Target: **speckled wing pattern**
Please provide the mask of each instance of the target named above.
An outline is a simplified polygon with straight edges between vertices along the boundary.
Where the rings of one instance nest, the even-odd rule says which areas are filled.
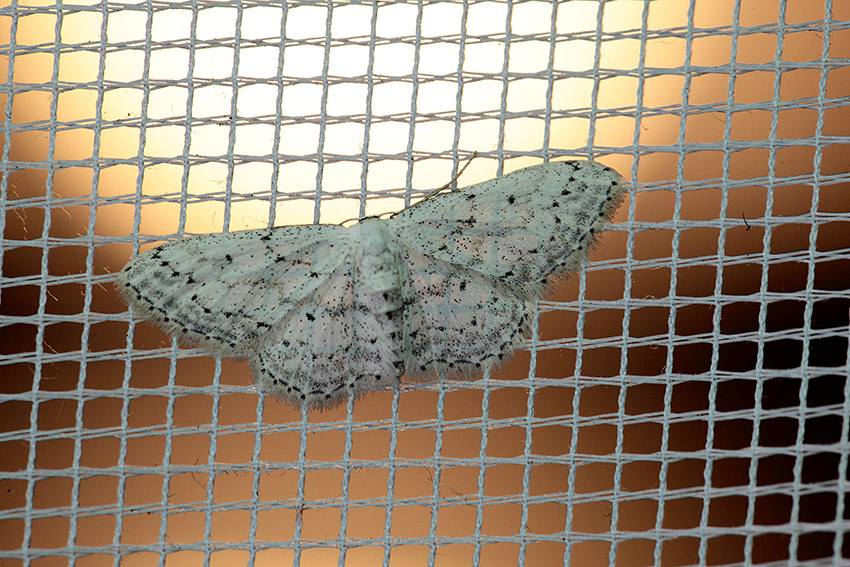
[[[345,260],[348,252],[341,240],[346,228],[333,225],[312,225],[197,236],[164,244],[141,255],[126,265],[118,276],[117,285],[123,296],[142,316],[181,338],[223,355],[242,354],[254,341],[280,322],[299,304],[310,299],[325,281],[327,275],[334,272]]]
[[[431,375],[477,373],[500,362],[525,339],[534,309],[534,302],[552,279],[577,268],[621,201],[624,190],[619,174],[595,161],[554,162],[529,168],[421,202],[395,215],[391,221],[402,247],[407,273],[402,279],[407,345],[406,367],[408,374]]]
[[[118,287],[124,297],[141,315],[182,339],[218,354],[249,359],[261,387],[291,403],[322,408],[377,387],[397,385],[402,376],[429,378],[448,375],[476,375],[505,359],[524,339],[534,311],[534,302],[550,281],[577,268],[623,197],[620,175],[595,161],[555,162],[528,168],[473,186],[427,199],[385,220],[368,218],[349,228],[333,225],[294,226],[192,237],[153,248],[129,263],[118,276]]]

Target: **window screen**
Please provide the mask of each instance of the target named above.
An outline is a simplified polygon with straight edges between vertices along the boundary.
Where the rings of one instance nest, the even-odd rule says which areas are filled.
[[[0,563],[3,567],[419,565],[544,566],[847,565],[850,560],[848,499],[850,286],[850,3],[836,0],[380,1],[17,1],[0,2],[0,63],[4,68],[0,200]],[[333,223],[396,211],[448,182],[474,152],[478,154],[457,182],[460,187],[552,159],[595,159],[621,172],[630,182],[629,195],[583,268],[539,300],[529,341],[509,362],[482,377],[400,385],[323,412],[291,407],[256,389],[246,362],[220,360],[176,341],[128,312],[113,287],[116,272],[139,252],[183,236],[292,224]]]

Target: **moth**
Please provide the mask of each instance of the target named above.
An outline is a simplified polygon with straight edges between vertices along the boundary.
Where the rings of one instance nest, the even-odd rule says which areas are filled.
[[[537,300],[551,282],[577,269],[622,200],[625,188],[617,172],[594,161],[563,161],[529,167],[485,182],[428,198],[385,219],[367,217],[351,227],[329,225],[289,226],[191,237],[161,245],[131,260],[117,277],[118,289],[134,311],[184,341],[215,354],[249,360],[261,388],[292,404],[323,408],[373,389],[398,386],[401,377],[475,376],[505,360],[526,338]]]

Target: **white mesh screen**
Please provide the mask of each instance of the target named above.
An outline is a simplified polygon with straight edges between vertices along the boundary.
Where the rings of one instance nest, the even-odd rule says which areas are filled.
[[[839,0],[627,0],[554,2],[66,1],[19,0],[0,4],[0,63],[5,65],[0,250],[0,566],[479,565],[847,565],[850,561],[848,502],[850,287],[850,3]],[[497,372],[467,381],[403,385],[324,412],[289,407],[255,389],[247,363],[214,359],[131,317],[113,289],[114,274],[139,250],[183,235],[296,223],[329,223],[396,210],[447,182],[474,151],[478,156],[457,183],[466,185],[551,158],[596,158],[632,180],[630,195],[584,269],[541,300],[529,344]]]

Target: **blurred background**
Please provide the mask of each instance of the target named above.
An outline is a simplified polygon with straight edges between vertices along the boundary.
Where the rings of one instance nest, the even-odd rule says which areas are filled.
[[[848,505],[850,281],[850,3],[806,0],[667,0],[427,2],[118,2],[0,1],[0,64],[4,67],[0,214],[0,566],[290,565],[846,565],[850,558]],[[291,224],[330,223],[397,210],[449,181],[474,151],[477,156],[456,183],[464,186],[549,159],[593,158],[619,170],[631,183],[630,194],[584,269],[544,296],[527,347],[492,375],[377,392],[330,411],[303,411],[266,396],[254,386],[247,363],[209,357],[130,315],[113,288],[115,273],[138,252],[180,236]]]

